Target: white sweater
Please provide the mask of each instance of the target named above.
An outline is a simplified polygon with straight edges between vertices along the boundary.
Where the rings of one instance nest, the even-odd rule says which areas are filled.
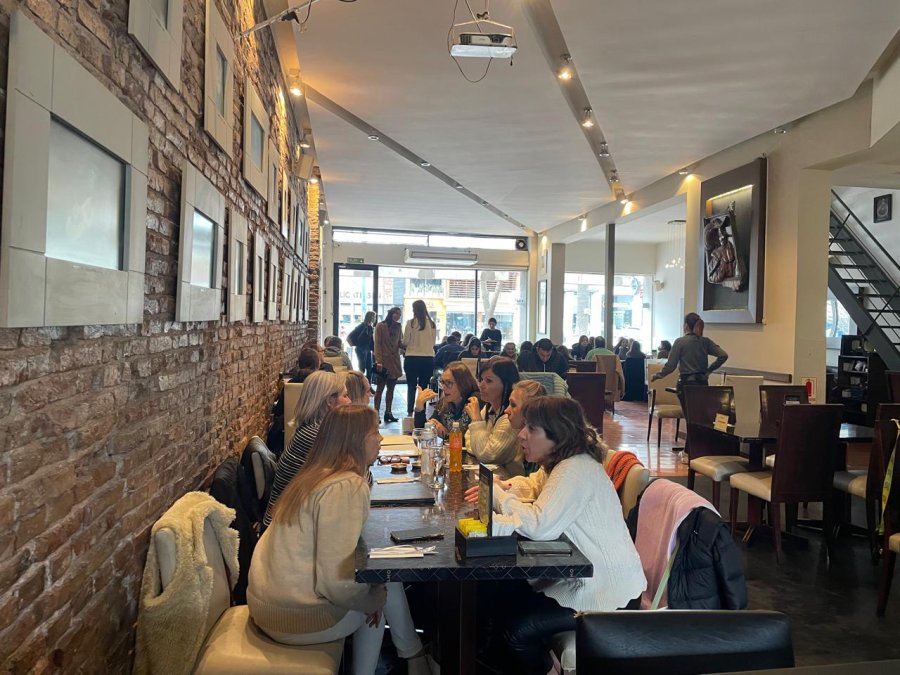
[[[466,435],[466,445],[468,452],[476,457],[480,462],[491,466],[498,478],[503,479],[523,474],[524,468],[517,430],[513,429],[505,413],[497,417],[488,414],[486,406],[482,410],[483,421],[470,422]]]
[[[561,461],[549,475],[542,469],[530,475],[511,478],[511,489],[507,491],[494,486],[494,509],[500,513],[493,518],[493,535],[506,535],[515,531],[534,540],[554,540],[564,533],[593,564],[593,577],[584,579],[563,579],[539,581],[533,584],[535,589],[556,600],[562,606],[578,611],[608,611],[623,607],[646,589],[646,581],[640,559],[622,516],[621,506],[613,486],[602,465],[584,453]],[[518,499],[535,499],[534,503],[525,504]]]
[[[406,347],[405,356],[409,357],[411,356],[418,357],[423,356],[434,357],[435,353],[434,348],[436,341],[436,329],[426,321],[424,329],[419,330],[418,320],[414,318],[406,322],[403,335],[403,343]]]

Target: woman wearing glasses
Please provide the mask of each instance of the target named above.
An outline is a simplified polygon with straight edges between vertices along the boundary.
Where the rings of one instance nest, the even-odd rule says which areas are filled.
[[[468,367],[458,361],[450,364],[442,373],[440,378],[441,392],[441,399],[436,405],[429,421],[434,426],[435,434],[447,439],[454,422],[459,422],[463,435],[468,428],[470,419],[465,409],[469,397],[478,393],[478,386]],[[426,403],[439,395],[427,387],[418,392],[415,403],[415,428],[423,428],[427,417],[425,409]]]

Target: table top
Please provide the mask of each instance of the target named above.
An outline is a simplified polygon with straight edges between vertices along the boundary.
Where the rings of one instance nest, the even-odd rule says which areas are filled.
[[[393,507],[370,510],[356,554],[356,581],[370,583],[393,581],[411,582],[581,578],[593,576],[593,566],[575,546],[570,556],[511,556],[470,558],[458,562],[455,550],[455,531],[457,519],[473,515],[474,505],[462,501],[465,488],[475,484],[477,472],[465,470],[461,473],[448,473],[444,490],[435,490],[435,503],[431,506]],[[439,527],[444,533],[444,540],[421,542],[422,546],[435,546],[435,554],[419,558],[369,559],[367,555],[369,547],[383,547],[395,545],[389,536],[392,531],[422,527]],[[390,475],[390,469],[376,465],[371,469],[376,478]]]
[[[713,420],[699,425],[724,433],[737,438],[742,442],[776,442],[778,438],[777,428],[754,421],[750,421],[743,423],[739,420],[734,424],[730,424],[725,430],[714,429]],[[839,437],[841,441],[858,442],[872,441],[873,437],[873,428],[855,424],[841,423]]]

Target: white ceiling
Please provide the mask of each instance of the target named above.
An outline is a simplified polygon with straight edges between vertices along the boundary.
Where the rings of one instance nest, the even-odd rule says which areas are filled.
[[[615,233],[615,242],[642,243],[663,243],[669,241],[670,231],[667,221],[680,219],[684,220],[686,216],[686,205],[682,202],[653,212],[647,215],[640,215],[639,211],[633,218],[621,223],[617,223]],[[587,231],[581,239],[591,241],[605,241],[605,228],[597,227]]]
[[[900,3],[889,0],[671,0],[667,2],[624,0],[558,0],[553,6],[582,81],[628,191],[635,190],[705,156],[852,95],[900,26]],[[523,0],[494,0],[490,6],[492,19],[516,26],[519,49],[513,66],[497,61],[480,84],[466,83],[445,50],[454,0],[388,0],[348,3],[326,0],[314,4],[308,30],[298,37],[304,80],[325,96],[393,138],[501,210],[540,232],[612,199],[601,172],[523,13]],[[519,230],[312,102],[309,111],[333,225],[518,235]],[[461,60],[468,74],[479,76],[483,60]],[[483,9],[483,0],[469,0],[475,12]]]

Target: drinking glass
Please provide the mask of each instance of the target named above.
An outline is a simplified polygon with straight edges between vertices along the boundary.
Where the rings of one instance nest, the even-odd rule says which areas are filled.
[[[434,438],[430,450],[431,452],[432,480],[429,484],[430,488],[439,489],[444,488],[444,482],[445,478],[443,472],[446,462],[446,455],[441,438]]]
[[[412,436],[414,442],[420,453],[421,474],[424,479],[432,475],[431,445],[435,437],[433,428],[425,428],[423,429],[414,429]]]

